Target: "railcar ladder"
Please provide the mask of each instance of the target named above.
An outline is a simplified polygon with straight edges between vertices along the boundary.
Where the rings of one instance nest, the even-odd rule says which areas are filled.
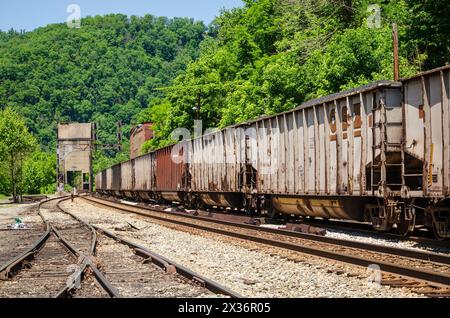
[[[403,135],[401,143],[388,142],[387,133],[387,128],[386,106],[382,100],[378,108],[372,110],[372,114],[374,122],[372,129],[372,151],[371,174],[371,186],[372,194],[375,195],[375,188],[378,190],[380,186],[391,187],[401,187],[402,190],[405,186],[405,163],[405,144]],[[401,157],[401,163],[387,163],[386,153],[389,147],[400,149]],[[387,172],[389,167],[400,167],[400,183],[387,183]],[[374,168],[380,168],[380,183],[374,183]],[[377,149],[380,149],[380,163],[375,165],[375,153]],[[376,139],[375,137],[377,128],[379,128],[380,138],[380,143],[376,145]],[[378,122],[375,122],[377,109],[379,112],[379,118]],[[403,124],[401,123],[391,123],[394,124]]]

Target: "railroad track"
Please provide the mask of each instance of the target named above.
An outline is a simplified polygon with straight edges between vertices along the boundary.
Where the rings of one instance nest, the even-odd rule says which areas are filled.
[[[0,297],[80,297],[95,298],[114,297],[210,297],[217,294],[224,297],[242,297],[232,291],[212,281],[162,257],[143,247],[122,239],[100,228],[95,228],[62,209],[60,203],[69,198],[58,198],[41,202],[39,213],[46,225],[45,234],[28,250],[6,263],[0,272],[5,279],[0,284]]]
[[[66,243],[44,218],[41,213],[40,209],[42,205],[49,205],[62,198],[54,198],[56,199],[47,200],[40,203],[37,212],[45,225],[45,231],[39,239],[30,247],[15,257],[6,262],[0,269],[0,276],[2,280],[0,283],[0,296],[9,298],[14,297],[60,297],[70,282],[71,269],[75,268],[80,256],[75,253],[73,247]]]
[[[2,238],[0,241],[0,271],[6,264],[10,260],[18,256],[29,249],[46,231],[46,226],[38,214],[38,206],[34,206],[20,215],[27,216],[27,228],[23,229],[16,229],[8,228],[6,224],[0,227],[0,235]]]
[[[360,242],[313,235],[302,233],[266,228],[245,224],[213,219],[175,212],[165,212],[148,207],[130,205],[114,201],[90,197],[83,197],[86,201],[127,212],[131,212],[160,221],[214,233],[287,250],[308,254],[354,265],[365,267],[376,265],[380,268],[383,274],[382,284],[398,287],[406,287],[418,293],[433,297],[450,297],[450,257],[446,255],[408,249],[403,249]]]
[[[437,247],[450,248],[450,241],[446,240],[439,240],[430,237],[430,233],[426,231],[422,231],[416,230],[413,236],[403,236],[399,234],[384,232],[380,232],[373,229],[371,225],[354,221],[338,220],[330,220],[326,221],[321,219],[305,219],[301,224],[309,225],[321,228],[341,231],[344,233],[347,231],[351,231],[358,234],[369,235],[372,237],[383,239],[389,239],[403,241],[408,241],[424,245],[430,247]],[[297,224],[293,223],[291,224],[295,226]]]

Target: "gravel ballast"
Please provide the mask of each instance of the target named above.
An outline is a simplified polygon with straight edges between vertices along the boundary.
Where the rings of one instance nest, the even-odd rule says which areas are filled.
[[[326,236],[334,238],[344,239],[363,242],[372,244],[402,248],[420,251],[424,251],[443,254],[450,254],[450,248],[443,247],[437,246],[430,246],[425,244],[419,243],[413,241],[394,239],[375,237],[373,235],[349,230],[345,232],[341,230],[331,229],[327,229],[327,233]]]
[[[316,258],[311,262],[295,262],[284,259],[279,255],[266,253],[255,248],[251,249],[208,237],[193,234],[168,228],[152,222],[136,215],[96,206],[78,198],[74,203],[65,201],[61,206],[84,220],[144,246],[221,284],[247,297],[378,297],[382,298],[403,297],[420,297],[406,289],[369,284],[367,279],[349,276],[344,273],[337,275],[335,266],[326,260]]]

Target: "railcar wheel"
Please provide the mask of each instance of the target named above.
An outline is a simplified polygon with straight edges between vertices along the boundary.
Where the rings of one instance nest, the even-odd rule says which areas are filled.
[[[276,209],[271,206],[267,209],[267,215],[270,219],[274,219],[278,218],[280,214]]]
[[[440,231],[435,227],[437,226],[435,222],[433,222],[432,230],[434,235],[435,239],[439,241],[444,241],[446,238],[440,234]]]
[[[403,236],[407,236],[411,234],[414,230],[415,226],[415,218],[412,220],[403,220],[399,223],[397,223],[397,233]]]
[[[407,236],[413,232],[415,228],[416,218],[415,210],[413,209],[409,210],[407,209],[403,209],[402,213],[400,215],[400,222],[396,224],[397,230],[398,233],[403,236]],[[407,211],[409,215],[407,218],[406,215]]]

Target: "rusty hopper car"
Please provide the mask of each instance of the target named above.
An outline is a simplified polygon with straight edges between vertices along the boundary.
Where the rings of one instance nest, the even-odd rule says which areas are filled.
[[[179,202],[184,202],[186,193],[188,193],[190,180],[188,171],[187,158],[189,154],[189,142],[185,142],[185,147],[180,147],[180,145],[176,145],[160,149],[156,151],[156,189],[157,195],[168,201]]]
[[[402,110],[401,83],[382,81],[308,102],[294,110],[246,123],[194,140],[194,158],[204,158],[190,163],[193,177],[192,190],[197,193],[206,205],[254,208],[295,215],[356,220],[360,221],[369,220],[379,229],[386,230],[397,222],[393,220],[385,221],[378,209],[378,201],[383,198],[378,191],[381,176],[376,161],[381,156],[380,137],[382,130],[389,136],[389,143],[399,142]],[[391,119],[382,128],[379,124],[382,108]],[[391,169],[385,174],[390,175]]]
[[[450,160],[449,156],[450,138],[449,98],[450,94],[450,65],[402,80],[403,86],[402,143],[400,150],[401,157],[398,161],[401,165],[399,170],[402,200],[408,202],[412,209],[424,211],[426,219],[425,224],[434,229],[436,236],[441,238],[450,237]]]
[[[230,129],[215,132],[193,140],[192,143],[193,150],[192,159],[190,163],[191,187],[192,192],[197,203],[199,202],[209,206],[240,208],[244,206],[242,190],[242,168],[241,164],[244,160],[245,150],[245,136],[243,131],[239,129]]]
[[[148,194],[154,199],[161,198],[194,206],[204,205],[278,214],[355,220],[370,222],[379,231],[388,231],[395,226],[400,233],[407,234],[417,226],[428,226],[440,238],[450,238],[450,161],[449,156],[450,130],[449,107],[450,65],[398,81],[381,81],[309,101],[290,111],[226,128],[186,142],[176,151],[171,147],[156,151],[156,187]],[[115,173],[108,169],[101,181],[111,193],[117,193],[117,183],[108,179]],[[182,163],[173,163],[174,158],[183,158]]]
[[[152,199],[152,195],[156,190],[156,184],[155,186],[156,178],[156,153],[150,153],[145,155],[138,157],[132,160],[133,164],[134,174],[134,187],[133,196],[139,198],[148,200]]]

